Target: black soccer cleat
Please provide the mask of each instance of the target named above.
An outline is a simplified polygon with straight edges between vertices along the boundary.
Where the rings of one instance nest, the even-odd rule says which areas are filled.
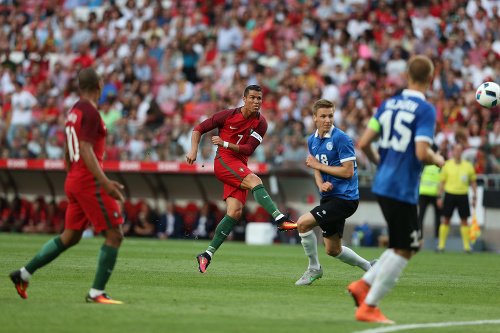
[[[202,273],[206,273],[206,270],[209,264],[210,264],[211,258],[205,251],[204,253],[197,255],[196,258],[198,262],[199,266],[199,271]]]
[[[277,229],[280,231],[285,231],[296,230],[297,228],[297,223],[291,220],[290,217],[290,213],[288,213],[288,214],[277,220],[276,221],[277,225]]]
[[[24,281],[21,277],[21,270],[17,270],[10,273],[9,276],[14,284],[19,295],[24,299],[28,298],[26,291],[26,290],[28,286],[28,282]]]

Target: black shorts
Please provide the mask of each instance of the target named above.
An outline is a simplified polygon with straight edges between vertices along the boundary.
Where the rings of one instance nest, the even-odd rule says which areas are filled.
[[[352,216],[357,209],[360,200],[347,200],[335,197],[323,197],[320,202],[320,205],[310,211],[323,231],[323,237],[329,237],[337,233],[338,233],[340,238],[342,238],[346,218]]]
[[[468,196],[467,194],[461,195],[450,194],[445,192],[443,207],[443,216],[450,218],[452,215],[455,208],[458,208],[459,215],[462,219],[470,217],[470,212]]]
[[[388,225],[389,237],[389,248],[419,250],[420,242],[422,238],[422,225],[418,220],[417,205],[399,201],[394,199],[377,195],[377,199],[382,211]]]

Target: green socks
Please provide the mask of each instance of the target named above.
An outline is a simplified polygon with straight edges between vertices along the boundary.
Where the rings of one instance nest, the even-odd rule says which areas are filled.
[[[221,245],[225,240],[232,230],[234,226],[237,222],[237,220],[233,218],[226,214],[222,220],[221,220],[216,228],[214,236],[207,250],[213,254]]]
[[[118,250],[115,248],[104,244],[101,248],[98,258],[98,266],[93,286],[94,289],[101,290],[105,290],[105,286],[110,277],[117,259]]]
[[[63,244],[59,235],[46,243],[42,248],[32,259],[25,267],[26,270],[31,274],[32,274],[38,269],[46,265],[56,258],[61,253],[67,249]]]
[[[262,184],[259,185],[255,186],[252,190],[252,192],[258,204],[261,206],[275,219],[282,213],[279,211]]]

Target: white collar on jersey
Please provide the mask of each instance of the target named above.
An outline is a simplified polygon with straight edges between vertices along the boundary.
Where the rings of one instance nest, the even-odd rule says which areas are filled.
[[[418,91],[409,89],[404,89],[401,94],[404,96],[408,96],[415,97],[419,98],[423,100],[426,100],[426,98],[424,94]]]
[[[329,132],[325,134],[326,135],[322,138],[330,138],[332,134],[335,127],[333,124]],[[315,135],[315,137],[318,137],[319,136],[319,132],[320,131],[316,130]]]

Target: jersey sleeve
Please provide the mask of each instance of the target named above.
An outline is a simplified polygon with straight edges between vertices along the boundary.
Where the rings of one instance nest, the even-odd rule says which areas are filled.
[[[250,156],[254,152],[257,147],[262,141],[268,127],[267,122],[262,116],[256,128],[249,138],[245,144],[239,146],[239,152],[241,155]]]
[[[234,111],[234,110],[229,109],[231,110],[228,110],[220,111],[196,126],[193,131],[197,131],[203,134],[215,128],[222,128],[226,120]]]
[[[419,114],[417,118],[415,133],[415,142],[422,141],[428,142],[431,146],[433,142],[435,122],[436,112],[435,108],[430,104],[425,108]]]
[[[312,134],[308,139],[308,150],[309,154],[313,155],[312,149],[312,145],[314,138],[314,134]]]
[[[341,138],[338,143],[338,149],[339,159],[342,164],[348,161],[352,161],[356,160],[353,141],[346,135],[342,135]]]
[[[98,134],[99,128],[101,124],[101,118],[97,110],[92,109],[88,108],[82,112],[81,126],[79,140],[87,141],[95,144]]]
[[[383,112],[385,107],[385,100],[380,106],[377,111],[375,115],[372,117],[367,125],[367,128],[369,128],[380,134],[380,127],[379,118]]]

